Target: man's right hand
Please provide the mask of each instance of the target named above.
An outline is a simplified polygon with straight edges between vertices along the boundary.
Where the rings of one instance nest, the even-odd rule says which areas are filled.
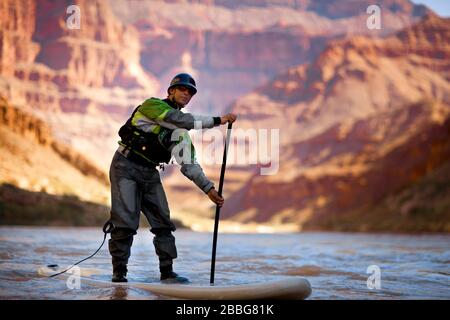
[[[224,198],[220,197],[217,191],[213,188],[209,190],[207,194],[211,201],[220,207],[222,207],[222,206],[224,202]]]
[[[228,122],[232,123],[237,120],[235,119],[237,118],[236,114],[230,113],[227,114],[223,116],[221,116],[221,125],[226,124]]]

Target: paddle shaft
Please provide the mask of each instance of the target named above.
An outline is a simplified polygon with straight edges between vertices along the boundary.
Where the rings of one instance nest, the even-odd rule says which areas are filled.
[[[214,282],[215,267],[216,251],[218,232],[218,228],[220,215],[220,207],[216,205],[215,219],[214,230],[213,241],[212,252],[211,267],[210,280],[210,284],[213,286]],[[227,154],[230,138],[232,126],[232,123],[228,123],[227,135],[224,149],[223,160],[221,170],[218,193],[222,198],[222,193],[226,164]]]

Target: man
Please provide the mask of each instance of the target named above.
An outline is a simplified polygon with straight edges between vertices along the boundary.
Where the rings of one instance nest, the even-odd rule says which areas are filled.
[[[151,226],[150,230],[154,235],[153,241],[156,253],[159,258],[159,266],[161,274],[160,281],[172,283],[188,283],[188,279],[180,276],[173,271],[173,261],[177,256],[175,239],[172,233],[176,229],[170,218],[170,213],[165,193],[156,167],[161,163],[169,163],[173,151],[180,141],[190,144],[191,154],[187,162],[185,157],[180,161],[182,174],[191,180],[217,205],[222,206],[225,200],[217,194],[213,183],[205,175],[202,169],[195,159],[195,150],[188,135],[181,135],[181,139],[174,140],[170,137],[180,128],[189,130],[194,128],[194,122],[201,123],[202,128],[208,128],[236,121],[236,115],[230,113],[220,117],[199,116],[181,111],[190,101],[197,91],[195,80],[188,74],[181,73],[173,78],[168,89],[168,97],[162,100],[155,98],[145,100],[141,105],[137,107],[128,121],[119,131],[121,138],[120,145],[113,158],[110,169],[112,203],[110,220],[114,225],[109,242],[109,250],[112,257],[113,273],[112,282],[126,282],[127,265],[134,236],[139,225],[140,211],[144,213]]]

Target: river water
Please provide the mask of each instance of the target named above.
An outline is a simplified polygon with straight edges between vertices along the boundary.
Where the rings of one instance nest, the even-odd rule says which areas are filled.
[[[334,233],[317,232],[313,233],[269,234],[219,234],[217,252],[215,283],[222,285],[252,283],[289,277],[306,277],[310,282],[313,290],[310,299],[450,299],[450,235],[405,235]],[[163,299],[146,291],[130,287],[120,288],[113,285],[98,287],[81,283],[80,288],[70,289],[65,280],[38,276],[37,269],[50,263],[66,267],[89,255],[97,249],[103,237],[102,231],[97,228],[21,227],[0,227],[0,298],[7,299]],[[175,271],[190,278],[193,284],[207,286],[209,282],[212,236],[208,233],[199,233],[186,230],[175,231],[179,257],[175,262]],[[158,263],[152,242],[152,236],[148,229],[140,229],[135,237],[130,260],[128,277],[130,281],[158,282]],[[106,244],[95,257],[82,263],[80,269],[93,268],[102,270],[95,277],[105,280],[110,279],[111,269],[109,252]],[[376,288],[369,289],[367,280],[370,276],[369,286]]]

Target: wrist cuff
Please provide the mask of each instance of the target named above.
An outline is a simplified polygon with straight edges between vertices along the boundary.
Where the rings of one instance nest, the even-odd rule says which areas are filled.
[[[214,185],[211,181],[207,186],[203,188],[203,190],[205,193],[206,194],[212,189],[214,188]]]

